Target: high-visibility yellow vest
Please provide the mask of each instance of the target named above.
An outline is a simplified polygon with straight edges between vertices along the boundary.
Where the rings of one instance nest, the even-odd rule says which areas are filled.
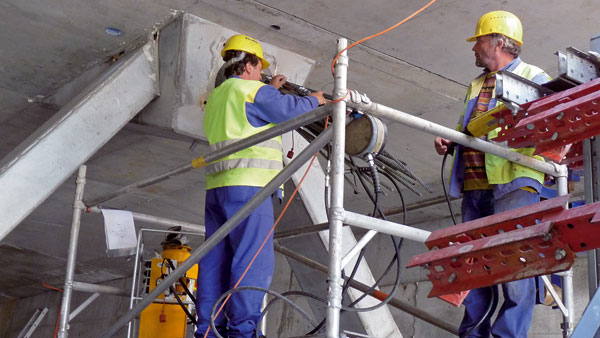
[[[236,78],[230,78],[217,87],[210,95],[207,101],[203,126],[205,134],[209,142],[210,149],[214,151],[270,128],[276,124],[269,124],[258,128],[251,125],[247,119],[246,110],[246,103],[253,103],[257,92],[265,84],[261,82]],[[281,135],[215,161],[206,166],[206,190],[226,186],[248,186],[263,187],[283,169]]]
[[[490,184],[504,184],[512,182],[515,179],[521,177],[528,177],[536,180],[543,184],[544,180],[544,174],[535,170],[490,154],[486,153],[485,158],[486,176]],[[464,125],[469,122],[464,120],[465,114],[468,108],[473,108],[485,80],[487,73],[473,80],[468,89],[463,113],[459,119],[456,130],[460,131],[464,131]],[[530,80],[536,76],[545,73],[541,68],[520,61],[511,72],[515,74]],[[543,160],[542,156],[532,156],[536,148],[521,148],[519,149],[510,149],[525,155],[535,157],[536,159]],[[488,140],[493,140],[498,134],[501,128],[498,128],[488,133]],[[496,106],[501,103],[496,101]],[[453,165],[456,165],[456,158]]]

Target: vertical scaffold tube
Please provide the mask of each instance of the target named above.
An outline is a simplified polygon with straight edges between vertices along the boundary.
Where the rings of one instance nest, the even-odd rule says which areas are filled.
[[[80,226],[81,215],[86,206],[82,203],[85,183],[86,171],[86,166],[82,164],[79,168],[76,184],[75,199],[74,197],[72,224],[67,261],[67,265],[62,303],[60,314],[60,326],[58,334],[59,338],[68,338],[68,326],[71,298],[72,298],[73,284],[73,280],[75,268],[75,264]]]
[[[567,338],[571,336],[574,328],[574,318],[573,275],[573,269],[571,268],[565,272],[562,278],[563,286],[563,298],[564,304],[567,310],[567,315],[563,317],[563,337]],[[568,179],[566,166],[563,166],[562,175],[557,177],[558,195],[560,196],[568,194]]]
[[[344,159],[345,137],[345,120],[346,104],[343,99],[335,103],[333,109],[333,128],[334,132],[332,158],[332,190],[330,214],[329,251],[328,294],[326,329],[326,338],[339,338],[339,325],[341,304],[342,288],[341,270],[342,246],[342,232],[344,185]],[[347,72],[348,62],[347,53],[343,52],[339,57],[335,66],[334,98],[342,98],[347,92]],[[339,38],[337,46],[337,53],[345,49],[348,41],[344,38]]]

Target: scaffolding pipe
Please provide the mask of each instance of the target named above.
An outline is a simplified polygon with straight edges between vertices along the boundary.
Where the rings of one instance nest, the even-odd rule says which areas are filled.
[[[563,291],[563,298],[566,309],[566,315],[563,315],[563,337],[567,338],[571,336],[574,328],[574,299],[573,295],[574,291],[573,284],[573,270],[571,267],[569,270],[565,271],[562,277]],[[557,178],[558,195],[563,196],[568,194],[568,178],[565,176],[561,176]],[[565,172],[567,169],[566,165],[561,165],[562,168]],[[568,201],[565,206],[565,209],[568,209]]]
[[[307,226],[296,229],[287,230],[283,231],[275,232],[274,235],[274,239],[288,239],[309,234],[311,234],[326,230],[329,228],[329,223],[322,223],[311,226]]]
[[[168,171],[157,176],[139,181],[118,189],[114,191],[90,201],[86,201],[86,206],[96,206],[111,200],[122,195],[166,180],[172,177],[182,174],[195,168],[201,167],[209,163],[274,137],[321,119],[328,115],[331,111],[331,105],[325,105],[316,109],[284,122],[278,125],[227,146],[198,158],[189,163]]]
[[[68,321],[70,322],[86,308],[96,299],[100,296],[100,293],[94,293],[74,310],[70,313]]]
[[[143,249],[143,243],[142,238],[144,229],[140,229],[137,238],[136,251],[134,263],[134,270],[132,279],[132,283],[130,295],[129,309],[131,310],[133,307],[135,298],[138,293],[138,285],[139,281],[137,281],[138,271],[138,266],[141,271],[142,262],[140,260],[140,254]],[[127,327],[127,338],[130,338],[132,335],[133,326],[130,320]]]
[[[344,211],[342,218],[344,223],[366,229],[371,229],[383,233],[423,243],[425,242],[431,233],[432,232],[420,229],[384,220],[371,217],[348,211]]]
[[[66,271],[65,282],[63,290],[62,304],[60,314],[60,322],[59,331],[57,337],[62,338],[68,338],[68,325],[70,306],[73,289],[73,281],[78,240],[80,228],[81,214],[85,210],[85,206],[83,203],[83,195],[86,182],[86,172],[87,168],[84,164],[79,167],[78,175],[76,181],[76,188],[73,206],[72,226],[71,229]]]
[[[561,299],[561,298],[555,290],[547,276],[543,275],[545,276],[541,276],[541,278],[546,288],[551,295],[554,300],[562,313],[563,313],[563,316],[568,315],[568,312]]]
[[[393,306],[411,315],[448,332],[457,336],[458,336],[458,327],[415,307],[396,298],[391,298],[388,304]],[[327,267],[317,262],[275,243],[274,246],[275,250],[309,267],[326,274],[328,273]],[[367,293],[374,298],[375,290],[371,290],[370,286],[355,280],[350,280],[349,285],[353,288]]]
[[[203,225],[181,221],[169,219],[141,213],[131,212],[133,219],[137,221],[141,221],[149,223],[163,226],[168,227],[176,226],[180,226],[182,230],[190,231],[205,234],[205,228]],[[87,208],[87,212],[101,214],[103,210],[114,210],[112,209],[104,209],[97,206]]]
[[[590,204],[594,202],[594,198],[593,194],[594,190],[594,186],[593,181],[594,177],[593,173],[591,140],[589,139],[582,140],[584,167],[584,183],[585,203]],[[598,286],[598,276],[597,255],[598,249],[587,251],[588,280],[589,294],[590,301],[592,299]]]
[[[326,327],[326,338],[338,338],[340,333],[339,326],[342,295],[342,285],[341,270],[342,242],[344,182],[346,103],[343,99],[333,105],[334,106],[332,114],[334,137],[332,144],[331,199],[329,223],[330,223],[329,238],[329,251],[328,292]],[[341,53],[334,68],[334,89],[333,94],[340,99],[347,94],[347,75],[348,61],[346,49],[348,41],[344,38],[339,38],[337,42],[337,53]]]
[[[341,266],[342,264],[342,268],[346,268],[345,267],[369,242],[378,232],[374,230],[369,230],[356,244],[351,250],[346,253],[342,259]]]
[[[543,162],[529,156],[523,155],[505,147],[464,134],[460,132],[409,114],[377,103],[363,103],[348,102],[348,106],[380,118],[394,121],[404,125],[430,134],[448,139],[456,143],[494,155],[539,171],[555,177],[562,176],[567,176],[567,171],[565,167],[550,163]]]
[[[171,285],[195,264],[225,237],[262,202],[278,189],[281,185],[287,181],[295,171],[302,167],[308,160],[324,146],[328,143],[332,136],[333,131],[330,127],[318,137],[303,151],[293,160],[274,178],[264,187],[235,214],[212,235],[205,240],[205,242],[192,252],[190,256],[183,262],[156,287],[130,310],[120,317],[120,319],[108,329],[104,336],[108,338],[114,336],[118,331],[122,327],[130,321]]]
[[[84,292],[93,293],[108,294],[122,296],[126,296],[124,297],[130,296],[128,292],[122,289],[115,287],[95,284],[82,282],[73,281],[72,286],[73,290]]]

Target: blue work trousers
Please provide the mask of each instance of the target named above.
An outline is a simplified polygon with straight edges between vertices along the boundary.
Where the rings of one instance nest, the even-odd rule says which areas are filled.
[[[199,269],[196,306],[198,317],[198,328],[194,337],[203,337],[210,324],[210,314],[212,306],[221,294],[233,288],[273,226],[273,208],[272,199],[267,198],[244,220],[231,231],[229,235],[208,252],[199,262]],[[246,290],[233,293],[225,307],[225,311],[216,318],[215,323],[221,336],[234,338],[241,337],[247,338],[254,337],[255,329],[260,316],[264,292]],[[206,237],[210,237],[216,231],[259,191],[258,187],[233,186],[211,189],[206,192],[205,215]],[[274,264],[273,238],[271,234],[262,250],[253,263],[239,286],[254,286],[268,289],[272,279]],[[212,330],[207,337],[216,337]]]
[[[490,333],[493,337],[512,338],[526,338],[533,314],[536,297],[536,286],[534,277],[501,284],[504,301],[492,326],[491,323],[491,315],[467,337],[478,337],[490,338]],[[518,189],[506,194],[498,199],[494,199],[492,190],[476,190],[464,192],[462,204],[462,217],[464,222],[540,202],[539,194]],[[471,290],[463,303],[465,307],[465,313],[459,328],[460,337],[467,338],[463,336],[474,326],[478,323],[485,314],[490,302],[494,300],[490,313],[494,313],[498,302],[498,285]]]

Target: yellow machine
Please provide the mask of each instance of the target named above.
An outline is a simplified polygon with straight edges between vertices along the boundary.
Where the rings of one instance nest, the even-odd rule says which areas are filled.
[[[186,314],[182,307],[176,301],[175,294],[183,301],[190,300],[180,282],[185,283],[189,290],[193,292],[195,285],[198,272],[198,266],[194,265],[174,286],[164,293],[159,296],[156,301],[145,309],[141,314],[139,334],[139,338],[185,338],[188,319]],[[168,261],[169,259],[175,268],[189,257],[191,248],[176,240],[172,241],[167,241],[162,243],[163,247],[162,258],[156,258],[151,261],[150,275],[147,292],[151,292],[172,270]],[[174,295],[172,291],[176,291]]]
[[[501,104],[496,107],[483,113],[483,114],[474,118],[468,123],[467,128],[471,135],[475,137],[483,136],[490,132],[498,127],[498,120],[496,115],[502,111],[508,109],[505,104]]]

